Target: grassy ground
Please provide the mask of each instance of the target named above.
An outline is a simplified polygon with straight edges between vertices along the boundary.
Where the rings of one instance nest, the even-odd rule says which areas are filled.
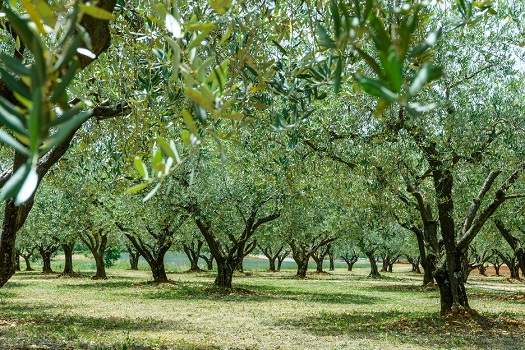
[[[523,291],[525,284],[511,283],[500,277],[471,277],[472,283],[469,292],[472,307],[481,312],[481,317],[461,321],[439,317],[439,294],[437,290],[420,287],[422,277],[408,272],[408,265],[397,265],[395,271],[379,280],[367,279],[368,268],[362,263],[352,272],[346,272],[342,265],[329,275],[310,275],[307,280],[296,280],[292,269],[273,274],[266,272],[266,262],[251,259],[246,263],[247,274],[234,276],[234,290],[224,291],[213,287],[214,273],[189,274],[183,272],[187,267],[180,256],[174,255],[167,259],[172,283],[160,285],[150,284],[150,273],[146,271],[127,271],[125,261],[108,270],[109,280],[95,282],[89,278],[90,259],[75,256],[76,266],[85,277],[73,278],[29,272],[17,273],[0,291],[0,348],[7,349],[245,349],[525,349],[525,300]],[[58,269],[61,263],[58,259],[53,265]]]

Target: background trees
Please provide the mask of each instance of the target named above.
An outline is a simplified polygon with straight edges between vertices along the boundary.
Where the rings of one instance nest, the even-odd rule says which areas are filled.
[[[56,179],[70,179],[72,188],[62,187],[71,209],[55,209],[57,213],[70,215],[82,240],[92,249],[102,278],[103,252],[117,218],[108,216],[109,204],[122,214],[117,223],[157,273],[157,280],[166,280],[160,261],[173,242],[181,210],[191,216],[202,236],[189,251],[195,269],[199,244],[205,240],[219,267],[217,284],[230,287],[233,268],[242,269],[242,259],[257,245],[256,234],[260,226],[281,218],[278,234],[285,235],[299,266],[298,275],[304,276],[309,258],[315,255],[323,266],[320,248],[341,235],[351,235],[374,267],[376,254],[382,249],[386,260],[399,254],[389,249],[404,242],[397,224],[414,233],[427,284],[436,279],[441,289],[442,313],[470,311],[464,285],[471,256],[478,254],[471,243],[505,202],[523,198],[523,87],[522,52],[516,48],[522,26],[515,16],[522,4],[498,4],[496,13],[489,2],[458,1],[452,6],[392,1],[332,1],[322,4],[285,2],[268,6],[209,2],[156,4],[142,3],[117,4],[109,0],[93,5],[79,4],[66,11],[66,3],[36,6],[34,11],[21,2],[22,17],[11,4],[3,3],[6,43],[2,44],[1,96],[2,141],[15,150],[14,156],[2,149],[2,196],[6,199],[0,245],[0,286],[13,274],[15,237],[34,205],[34,191],[54,163],[66,168],[53,174]],[[129,203],[115,195],[126,187],[130,193],[146,189],[150,204]],[[521,247],[500,219],[496,224],[518,258]],[[125,113],[126,117],[118,127],[94,122]],[[141,177],[140,183],[129,178],[131,160]],[[113,24],[114,38],[110,46],[109,21],[119,17]],[[44,232],[38,218],[35,232]],[[134,223],[139,211],[147,216]],[[98,56],[109,49],[111,56]],[[45,28],[55,28],[52,36]]]

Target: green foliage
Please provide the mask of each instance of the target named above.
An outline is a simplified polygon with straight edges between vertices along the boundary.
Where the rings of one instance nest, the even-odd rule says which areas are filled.
[[[83,28],[79,28],[78,22],[85,10],[97,11],[96,7],[76,4],[69,12],[57,7],[52,9],[45,2],[39,1],[37,7],[26,1],[21,1],[23,7],[29,15],[29,20],[16,11],[10,3],[6,3],[3,10],[11,26],[17,34],[21,44],[28,48],[32,57],[31,64],[26,65],[19,59],[3,54],[0,58],[7,69],[0,68],[1,75],[8,88],[12,89],[17,100],[17,104],[0,96],[0,122],[8,128],[12,134],[0,129],[0,140],[26,157],[27,161],[17,169],[15,174],[5,183],[0,194],[2,201],[16,196],[16,205],[22,204],[32,196],[38,184],[39,180],[36,170],[39,159],[60,143],[90,117],[91,112],[68,104],[70,97],[67,90],[80,67],[77,55],[95,56],[92,52],[85,48],[90,46],[90,40],[82,35]]]
[[[121,255],[120,249],[118,247],[109,245],[111,246],[106,247],[105,251],[104,252],[104,263],[106,268],[110,267],[115,266],[115,262],[120,259]]]

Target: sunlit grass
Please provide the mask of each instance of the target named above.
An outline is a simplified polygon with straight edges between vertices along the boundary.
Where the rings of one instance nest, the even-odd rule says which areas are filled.
[[[89,261],[74,265],[85,277],[70,278],[31,272],[19,272],[0,291],[0,348],[96,349],[162,349],[166,348],[209,349],[235,348],[240,349],[344,349],[430,349],[441,348],[480,349],[519,349],[525,338],[525,306],[522,293],[503,293],[478,287],[469,289],[471,305],[482,313],[482,317],[463,321],[445,319],[439,316],[439,294],[437,290],[420,287],[422,277],[408,272],[408,266],[400,265],[393,274],[385,274],[385,278],[377,280],[367,279],[368,270],[364,264],[349,273],[342,267],[326,275],[311,275],[305,280],[295,280],[293,268],[276,273],[266,272],[267,267],[258,261],[247,261],[245,274],[235,274],[233,290],[223,290],[213,286],[214,272],[194,274],[186,273],[187,265],[178,265],[176,255],[167,265],[172,283],[158,285],[151,283],[151,274],[146,270],[130,271],[123,261],[108,271],[108,280],[94,281],[89,278],[93,272],[87,269]],[[491,285],[510,286],[503,278],[490,278]],[[472,277],[476,284],[483,282],[482,277]]]

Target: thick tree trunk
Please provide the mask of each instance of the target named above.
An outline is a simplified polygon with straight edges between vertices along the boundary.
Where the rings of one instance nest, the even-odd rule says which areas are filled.
[[[73,258],[72,260],[74,245],[76,244],[73,242],[70,242],[66,243],[62,243],[62,248],[64,252],[65,260],[63,274],[70,275],[74,273],[73,268]]]
[[[51,263],[51,257],[52,253],[43,252],[41,251],[40,253],[42,257],[43,261],[43,265],[42,272],[45,273],[53,273],[54,271],[52,270]]]
[[[164,256],[163,254],[162,258],[154,261],[148,262],[150,266],[152,272],[153,278],[155,283],[163,283],[168,282],[167,274],[166,274],[164,262]]]
[[[33,198],[24,204],[18,207],[14,207],[14,200],[9,200],[5,202],[4,211],[4,218],[1,231],[0,232],[0,288],[12,277],[15,272],[16,248],[16,234],[25,221],[30,210],[33,204]],[[15,168],[17,170],[23,161]],[[16,155],[15,157],[15,165],[16,163]]]
[[[218,272],[217,276],[215,280],[215,285],[220,286],[218,287],[232,288],[232,282],[234,270],[238,263],[234,261],[230,261],[227,259],[216,259]]]
[[[335,255],[331,254],[329,256],[329,271],[334,271],[335,269],[335,265],[334,256]]]
[[[479,269],[479,274],[483,276],[486,276],[486,268],[485,264],[481,264],[480,266],[479,264],[478,271]]]
[[[372,251],[366,251],[365,254],[369,260],[371,267],[371,271],[368,277],[377,278],[381,277],[380,272],[379,274],[377,263],[373,255],[374,252]]]
[[[498,276],[500,276],[500,270],[501,264],[493,264],[495,270],[495,274]]]
[[[353,266],[358,260],[359,256],[355,250],[354,251],[353,255],[350,256],[347,252],[346,255],[340,257],[345,261],[346,265],[347,263],[348,271],[352,271],[353,267]]]
[[[345,260],[345,261],[347,265],[347,269],[348,271],[352,271],[353,270],[353,266],[355,263],[355,261],[347,260]]]
[[[234,270],[240,272],[240,273],[244,273],[244,267],[243,265],[244,259],[240,259],[240,260],[236,265]]]
[[[436,269],[435,261],[427,258],[425,259],[421,259],[421,264],[424,270],[423,273],[423,285],[429,285],[434,283],[434,273]]]
[[[296,276],[298,278],[306,278],[306,274],[308,269],[308,259],[299,260],[299,261],[294,259],[298,266]]]
[[[95,253],[92,252],[95,260],[96,266],[96,272],[95,276],[92,277],[92,279],[107,279],[107,277],[105,269],[104,255],[97,252]]]
[[[323,266],[324,258],[323,256],[319,257],[316,257],[314,254],[313,258],[316,264],[316,272],[319,273],[323,273]]]
[[[462,278],[457,278],[457,291],[456,289],[458,305],[455,305],[452,285],[448,269],[444,268],[439,268],[434,275],[440,291],[441,307],[441,314],[444,315],[452,313],[457,315],[460,311],[459,307],[462,308],[471,313],[472,311],[469,306],[465,287]],[[457,271],[458,275],[462,273],[461,271]]]
[[[267,259],[269,260],[269,271],[272,272],[276,272],[276,257],[271,258]]]
[[[389,261],[389,257],[390,256],[386,255],[382,257],[382,265],[381,272],[388,272]]]
[[[39,246],[39,252],[43,260],[43,267],[42,272],[45,273],[54,273],[51,266],[51,260],[52,256],[58,247],[59,246],[53,245],[45,246],[41,245],[43,246]]]

